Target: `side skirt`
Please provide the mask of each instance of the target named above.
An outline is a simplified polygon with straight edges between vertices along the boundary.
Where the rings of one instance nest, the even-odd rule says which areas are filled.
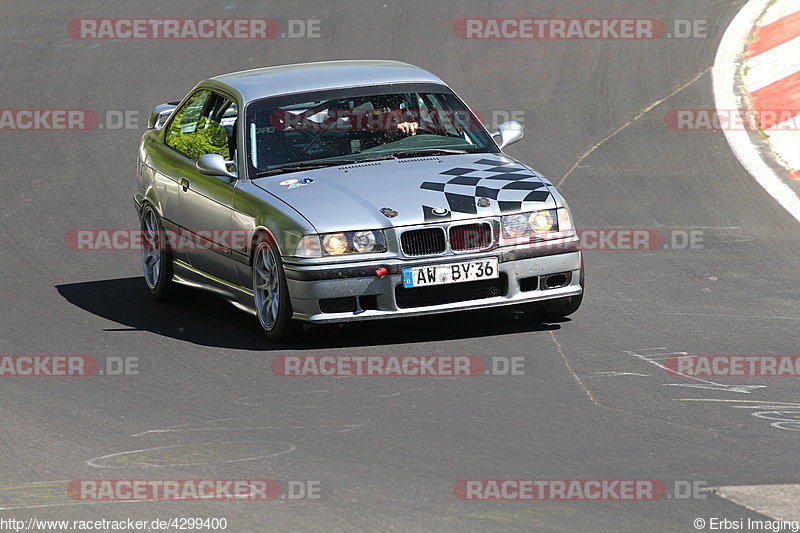
[[[226,300],[241,310],[256,316],[256,311],[253,305],[248,305],[243,302],[253,302],[253,291],[219,278],[174,258],[173,263],[174,276],[173,280],[179,284],[212,292]]]

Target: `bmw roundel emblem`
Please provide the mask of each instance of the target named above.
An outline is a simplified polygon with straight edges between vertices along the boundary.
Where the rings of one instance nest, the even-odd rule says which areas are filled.
[[[440,207],[436,207],[431,210],[431,213],[437,216],[444,216],[448,214],[448,210],[446,208]]]

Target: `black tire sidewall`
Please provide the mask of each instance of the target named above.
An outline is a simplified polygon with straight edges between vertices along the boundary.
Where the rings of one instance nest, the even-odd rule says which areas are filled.
[[[278,342],[285,339],[291,333],[295,330],[297,324],[292,318],[293,312],[289,295],[288,288],[280,252],[273,240],[268,236],[262,235],[255,243],[252,265],[253,287],[253,297],[254,305],[256,305],[255,294],[255,264],[257,255],[264,249],[271,249],[277,265],[279,277],[278,281],[279,285],[279,294],[278,315],[272,328],[266,329],[258,316],[256,318],[267,339],[273,342]]]
[[[174,292],[172,255],[169,249],[162,243],[161,258],[161,267],[159,271],[159,275],[154,288],[150,287],[145,279],[145,285],[151,295],[157,300],[165,300]],[[158,233],[164,232],[163,224],[157,211],[151,205],[147,204],[142,210],[140,220],[140,225],[144,232],[144,220],[149,210],[153,212],[158,225]]]

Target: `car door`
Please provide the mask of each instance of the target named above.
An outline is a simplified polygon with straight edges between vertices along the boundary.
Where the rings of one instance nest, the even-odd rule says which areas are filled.
[[[195,268],[227,281],[236,282],[236,271],[231,259],[230,242],[230,231],[232,227],[231,206],[235,181],[223,176],[209,176],[200,173],[195,166],[197,158],[205,154],[220,154],[227,160],[234,160],[235,142],[235,122],[238,109],[232,98],[210,90],[200,90],[186,102],[184,114],[179,109],[168,125],[164,140],[165,146],[171,149],[180,189],[179,196],[179,224],[189,263]]]
[[[163,132],[159,139],[148,143],[147,150],[149,155],[148,161],[152,169],[154,183],[158,194],[162,220],[166,230],[176,233],[180,232],[180,202],[183,192],[180,184],[185,172],[186,161],[184,157],[179,157],[175,150],[165,144]],[[172,113],[173,130],[178,123],[183,128],[188,130],[199,118],[210,96],[210,91],[202,90],[194,93],[186,99],[184,103]],[[175,241],[172,247],[173,258],[189,263],[187,247]]]

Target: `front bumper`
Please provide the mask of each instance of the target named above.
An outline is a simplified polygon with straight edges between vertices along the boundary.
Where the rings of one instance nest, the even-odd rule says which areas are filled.
[[[464,255],[451,255],[435,259],[401,260],[386,262],[368,262],[342,267],[314,267],[291,264],[284,265],[295,318],[315,323],[342,322],[411,316],[514,305],[579,295],[583,292],[581,277],[582,257],[577,239],[562,244],[557,254],[552,249],[500,250]],[[427,291],[428,288],[402,289],[402,269],[406,267],[450,263],[485,258],[498,256],[500,277],[496,287],[491,287],[484,293],[475,290],[482,282],[469,282],[438,286],[429,306],[425,297],[409,306],[422,292],[412,294],[404,291]],[[566,274],[565,285],[549,289],[540,281],[553,274]],[[334,301],[346,304],[350,300],[353,309],[338,311],[325,303]],[[376,276],[375,270],[385,267],[389,273],[382,277]],[[462,296],[467,299],[454,301]]]

